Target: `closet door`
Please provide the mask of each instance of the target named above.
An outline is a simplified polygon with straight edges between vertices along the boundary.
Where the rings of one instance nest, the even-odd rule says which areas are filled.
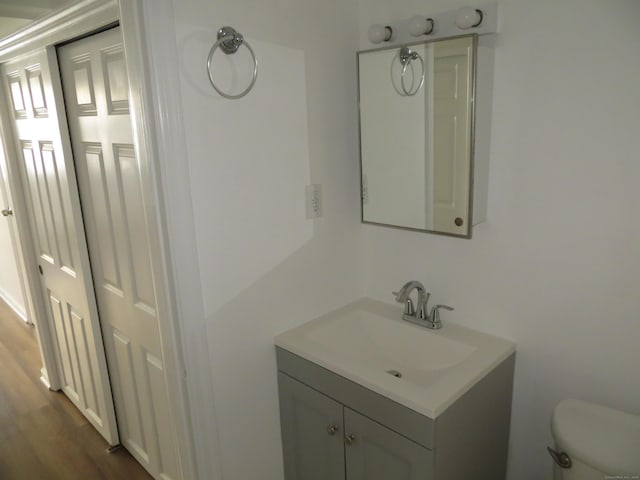
[[[22,184],[28,205],[31,227],[48,314],[48,319],[56,348],[58,367],[64,392],[111,445],[119,444],[112,397],[94,294],[71,152],[60,133],[67,130],[64,118],[56,108],[56,92],[60,93],[60,87],[52,78],[50,67],[57,68],[54,51],[42,52],[3,64],[1,68],[2,83],[12,116]]]
[[[181,478],[168,400],[168,394],[152,273],[152,263],[138,161],[136,157],[129,106],[129,86],[120,29],[114,28],[60,47],[58,51],[66,108],[91,259],[93,277],[112,383],[122,443],[155,478],[170,479]]]

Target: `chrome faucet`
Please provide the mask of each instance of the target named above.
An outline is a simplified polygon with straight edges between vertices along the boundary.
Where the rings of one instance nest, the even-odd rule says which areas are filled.
[[[395,296],[396,301],[405,305],[404,312],[402,318],[407,321],[431,329],[438,329],[442,328],[439,311],[440,309],[455,310],[448,306],[439,304],[434,306],[428,314],[428,301],[430,297],[430,293],[426,292],[423,285],[419,281],[413,280],[408,282],[397,292],[392,292]],[[410,296],[413,290],[417,290],[418,294],[415,308],[413,302]]]
[[[396,301],[405,305],[403,320],[412,321],[419,318],[424,320],[427,316],[426,311],[427,303],[431,293],[426,292],[424,286],[419,281],[413,280],[408,282],[397,292],[392,292],[395,296]],[[418,293],[417,300],[417,309],[409,295],[416,289]]]

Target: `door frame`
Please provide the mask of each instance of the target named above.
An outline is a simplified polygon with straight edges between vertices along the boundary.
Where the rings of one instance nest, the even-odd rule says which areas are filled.
[[[199,478],[219,478],[219,468],[217,435],[212,421],[206,426],[197,421],[206,405],[212,410],[211,399],[196,399],[194,393],[203,391],[203,385],[193,387],[198,375],[187,378],[187,366],[194,370],[200,365],[192,359],[199,353],[202,363],[208,356],[200,344],[194,347],[200,351],[189,352],[194,346],[192,341],[186,342],[185,337],[194,335],[183,318],[194,313],[194,307],[184,306],[193,296],[179,291],[179,278],[174,278],[176,270],[184,278],[184,267],[198,266],[194,247],[189,252],[171,256],[170,243],[178,241],[181,249],[196,242],[188,235],[194,231],[190,203],[186,215],[187,230],[169,235],[169,228],[177,228],[168,216],[176,210],[168,201],[177,194],[165,195],[167,167],[170,153],[179,148],[182,129],[174,130],[176,118],[167,118],[180,110],[179,98],[172,94],[180,85],[159,86],[158,71],[168,71],[172,66],[163,64],[159,49],[150,47],[155,42],[167,46],[166,26],[170,23],[173,31],[173,14],[170,0],[82,0],[46,17],[0,41],[0,64],[40,49],[55,49],[55,45],[90,34],[112,24],[120,23],[128,72],[134,139],[139,166],[153,267],[153,279],[167,380],[167,392],[181,471],[185,480]],[[52,333],[47,321],[37,321],[47,317],[34,251],[33,236],[27,215],[20,214],[27,211],[18,169],[19,156],[12,142],[12,122],[7,108],[0,111],[0,133],[3,139],[4,155],[0,155],[0,180],[3,184],[6,198],[14,210],[15,228],[10,228],[18,265],[22,277],[28,318],[35,326],[43,363],[41,381],[53,391],[61,388]],[[188,177],[183,170],[178,177],[177,187],[188,185]],[[184,208],[188,200],[182,199],[175,207]],[[194,438],[213,441],[207,446]],[[175,267],[179,261],[187,261],[183,268]],[[5,95],[0,92],[0,99],[7,106]],[[151,65],[154,59],[160,62],[160,67]],[[209,432],[203,438],[202,431],[208,428]],[[190,274],[200,274],[196,267]],[[171,77],[177,83],[175,72]]]

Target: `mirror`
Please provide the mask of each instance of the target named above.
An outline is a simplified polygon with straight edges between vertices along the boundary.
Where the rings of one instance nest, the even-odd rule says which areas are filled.
[[[475,55],[477,50],[477,35],[459,37],[358,52],[362,205],[362,221],[416,230],[471,237],[472,203]]]

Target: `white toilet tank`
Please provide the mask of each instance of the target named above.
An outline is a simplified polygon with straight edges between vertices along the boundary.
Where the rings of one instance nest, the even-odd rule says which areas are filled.
[[[554,480],[640,480],[640,417],[583,401],[570,399],[561,401],[554,409],[551,424],[556,452],[566,454],[570,460],[571,466],[567,468],[559,467],[558,461],[554,462]]]

